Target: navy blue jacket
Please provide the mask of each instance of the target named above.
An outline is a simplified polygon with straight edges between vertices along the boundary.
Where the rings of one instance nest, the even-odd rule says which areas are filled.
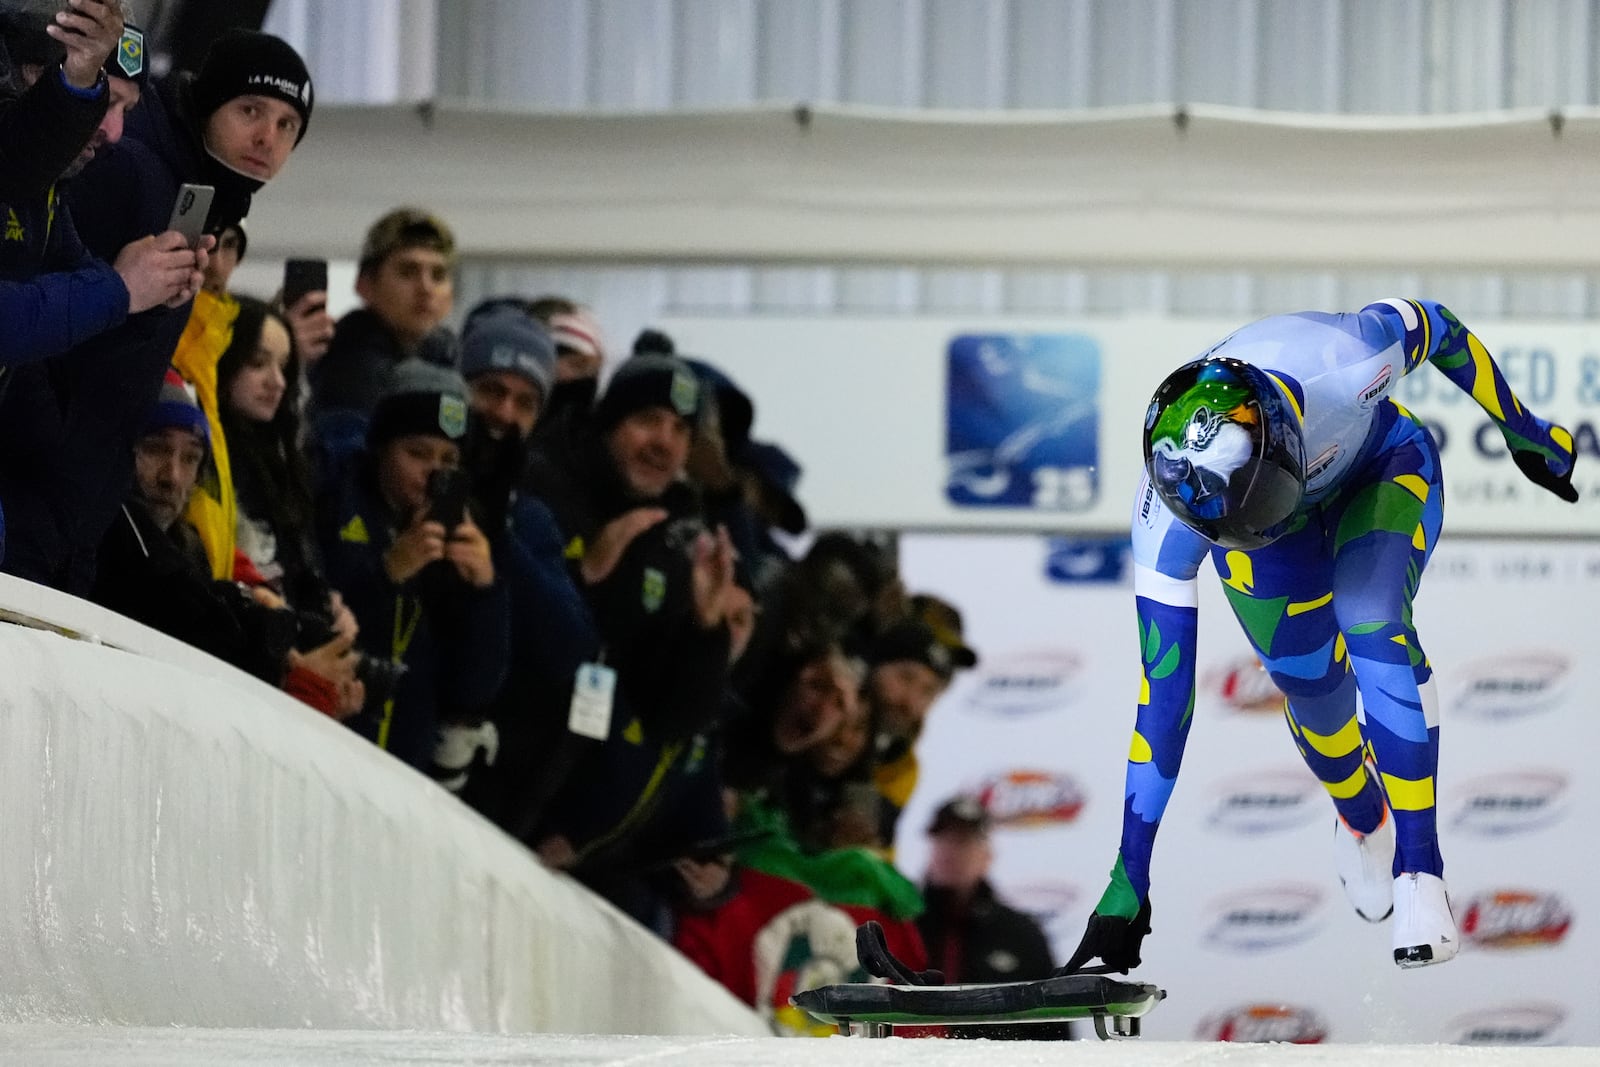
[[[440,719],[478,718],[501,689],[509,656],[508,598],[500,575],[489,589],[477,590],[462,582],[448,562],[436,562],[402,585],[392,583],[383,568],[382,557],[396,537],[395,520],[378,492],[369,461],[354,465],[330,496],[319,502],[319,536],[329,584],[338,589],[361,627],[357,646],[370,656],[407,665],[391,702],[378,700],[370,692],[367,708],[346,723],[412,766],[426,771],[431,765]]]
[[[594,660],[602,647],[595,623],[564,557],[561,533],[549,509],[533,497],[521,496],[510,502],[505,534],[495,546],[497,572],[509,593],[511,658],[504,687],[489,711],[500,735],[499,755],[494,765],[474,771],[462,794],[463,799],[514,836],[536,845],[533,832],[547,803],[581,759],[599,743],[569,732],[568,714],[573,686],[580,665]]]
[[[132,445],[155,403],[166,370],[188,318],[190,304],[176,309],[158,308],[139,314],[44,365],[20,371],[0,409],[0,454],[27,458],[5,472],[0,491],[10,517],[10,542],[3,568],[8,572],[81,595],[93,585],[97,551],[132,483]],[[183,76],[154,84],[127,118],[123,140],[102,150],[67,190],[78,232],[89,251],[110,262],[130,241],[164,231],[180,184],[201,181],[218,187],[207,226],[212,233],[244,216],[257,183],[228,171],[205,154],[187,103],[187,79]]]
[[[5,550],[7,524],[15,531],[30,509],[11,492],[15,480],[29,469],[30,453],[38,444],[26,431],[56,417],[51,397],[31,387],[27,379],[43,382],[44,369],[28,365],[65,353],[75,345],[125,320],[129,294],[121,279],[107,263],[90,257],[52,183],[88,142],[106,107],[105,90],[93,97],[67,90],[58,73],[47,73],[22,97],[6,104],[0,120],[0,240],[0,398],[0,502],[9,514],[9,523],[0,522],[0,551]],[[21,397],[7,406],[5,396],[15,390]],[[31,407],[39,412],[35,420],[24,415]]]

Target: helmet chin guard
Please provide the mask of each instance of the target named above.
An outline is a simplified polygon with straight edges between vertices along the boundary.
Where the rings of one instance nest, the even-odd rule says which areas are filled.
[[[1247,550],[1264,547],[1283,533],[1305,494],[1304,444],[1299,419],[1282,389],[1268,374],[1236,358],[1212,356],[1192,361],[1171,374],[1155,392],[1145,418],[1144,439],[1146,470],[1156,493],[1180,520],[1220,547]]]

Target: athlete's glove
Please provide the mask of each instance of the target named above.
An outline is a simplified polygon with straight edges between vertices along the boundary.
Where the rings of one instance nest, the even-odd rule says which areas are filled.
[[[1569,503],[1576,502],[1580,496],[1572,484],[1572,480],[1575,463],[1569,464],[1565,474],[1559,476],[1550,471],[1545,455],[1530,449],[1515,449],[1512,454],[1516,465],[1530,481],[1547,489]]]
[[[1141,963],[1140,951],[1142,940],[1150,931],[1151,904],[1147,898],[1134,919],[1096,913],[1091,916],[1083,939],[1071,958],[1056,974],[1127,972]],[[1104,967],[1088,968],[1084,966],[1089,960],[1097,957],[1103,961]]]

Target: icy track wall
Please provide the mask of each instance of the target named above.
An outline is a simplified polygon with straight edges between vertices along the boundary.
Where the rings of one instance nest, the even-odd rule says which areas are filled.
[[[621,1034],[766,1033],[759,1018],[653,936],[570,881],[554,876],[453,797],[317,712],[211,658],[86,603],[0,576],[0,771],[0,1022],[69,1020],[151,1026],[388,1028]]]

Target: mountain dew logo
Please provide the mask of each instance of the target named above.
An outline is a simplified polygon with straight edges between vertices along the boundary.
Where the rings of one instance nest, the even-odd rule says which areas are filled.
[[[1158,490],[1165,499],[1182,504],[1195,518],[1219,519],[1226,511],[1225,491],[1232,474],[1251,459],[1262,418],[1251,390],[1235,381],[1204,377],[1163,409],[1153,403],[1147,415],[1147,432],[1151,455],[1151,474]]]

